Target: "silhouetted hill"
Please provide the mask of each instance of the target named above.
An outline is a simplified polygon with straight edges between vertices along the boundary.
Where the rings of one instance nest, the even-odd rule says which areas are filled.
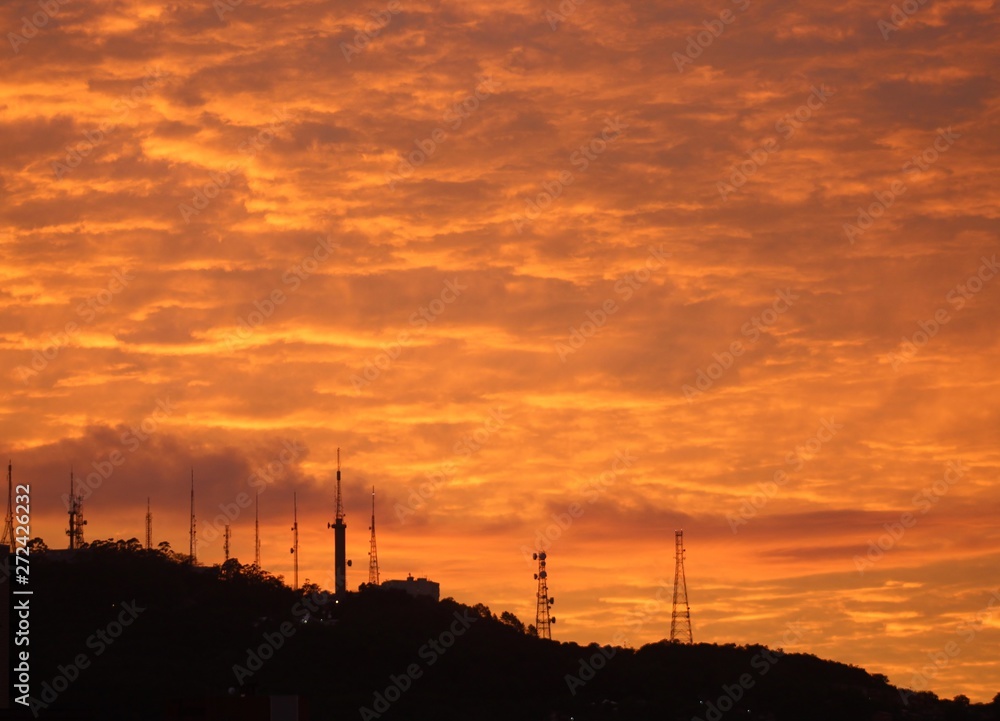
[[[268,718],[241,710],[228,715],[224,704],[238,705],[241,697],[296,695],[305,698],[311,720],[340,719],[602,719],[758,719],[828,721],[888,719],[996,720],[1000,704],[978,705],[942,700],[926,693],[903,698],[885,679],[860,669],[802,654],[784,654],[761,646],[652,644],[636,650],[551,642],[527,635],[510,613],[499,619],[484,606],[469,607],[447,599],[439,603],[373,587],[349,595],[339,603],[316,587],[294,592],[268,573],[231,561],[221,567],[196,567],[168,551],[147,551],[134,542],[97,542],[69,558],[65,552],[35,552],[31,558],[32,617],[32,695],[51,702],[40,718],[177,719]]]

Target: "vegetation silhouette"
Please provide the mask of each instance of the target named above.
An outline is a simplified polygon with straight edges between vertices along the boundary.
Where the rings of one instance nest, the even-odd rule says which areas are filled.
[[[761,646],[655,643],[634,649],[541,640],[511,612],[496,615],[485,605],[466,606],[448,598],[438,602],[366,585],[339,601],[313,583],[295,591],[267,571],[234,560],[212,567],[197,566],[165,544],[147,551],[136,539],[92,542],[74,554],[48,551],[40,539],[32,540],[32,695],[37,698],[83,653],[89,662],[40,713],[40,719],[192,719],[241,718],[205,711],[208,701],[291,694],[303,698],[311,719],[525,719],[790,720],[939,719],[943,721],[1000,721],[1000,693],[992,704],[970,704],[967,699],[942,700],[929,692],[904,696],[882,676],[806,654],[787,654]],[[136,617],[123,629],[108,627],[130,608]],[[102,630],[119,630],[109,643],[94,638]]]

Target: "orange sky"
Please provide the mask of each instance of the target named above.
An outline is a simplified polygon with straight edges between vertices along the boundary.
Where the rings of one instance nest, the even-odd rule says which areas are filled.
[[[264,566],[290,579],[291,492],[299,492],[303,577],[330,586],[335,448],[343,448],[351,588],[367,579],[369,486],[377,485],[382,576],[430,575],[446,595],[535,619],[531,549],[547,547],[558,639],[606,642],[623,631],[635,646],[669,634],[670,611],[657,587],[673,581],[673,531],[684,528],[695,641],[767,643],[863,666],[899,684],[985,701],[1000,690],[1000,553],[998,469],[997,288],[997,16],[992,2],[768,3],[752,0],[658,3],[325,3],[290,0],[171,4],[55,1],[7,4],[0,15],[0,186],[2,433],[19,482],[32,483],[33,534],[63,547],[68,470],[112,469],[86,499],[87,538],[142,537],[146,497],[152,496],[156,540],[187,550],[188,468],[196,468],[201,561],[222,561],[222,540],[210,523],[243,492],[260,487]],[[234,556],[252,561],[253,514],[244,510],[232,521]]]

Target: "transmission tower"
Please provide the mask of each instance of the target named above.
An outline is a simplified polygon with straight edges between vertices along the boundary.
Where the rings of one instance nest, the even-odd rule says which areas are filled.
[[[372,505],[370,550],[369,579],[369,585],[380,585],[376,540],[375,525],[375,491],[373,485],[372,492]]]
[[[190,542],[189,555],[193,563],[197,563],[196,550],[196,527],[195,504],[194,474],[192,466],[191,473],[190,511],[190,528],[189,532],[190,538]]]
[[[152,517],[150,505],[150,498],[147,496],[147,513],[145,518],[146,526],[146,535],[145,546],[148,551],[152,546]]]
[[[296,494],[293,492],[293,525],[291,529],[293,532],[293,545],[290,550],[293,555],[294,571],[294,584],[293,589],[298,589],[298,566],[299,546],[298,535],[297,512],[297,501]]]
[[[327,524],[328,528],[334,529],[335,533],[335,593],[338,599],[343,597],[346,592],[346,567],[351,564],[346,559],[346,525],[344,521],[345,517],[341,491],[340,449],[337,450],[336,495],[336,516],[334,524]]]
[[[68,510],[69,520],[69,528],[66,533],[69,537],[69,549],[72,550],[80,549],[84,543],[83,528],[88,523],[83,519],[82,506],[82,495],[76,493],[75,481],[72,469],[71,467],[70,478],[69,506]]]
[[[670,641],[692,644],[693,639],[684,566],[684,556],[683,531],[678,529],[675,533],[675,576],[670,636]]]
[[[556,623],[556,617],[550,617],[550,608],[554,603],[554,598],[548,595],[546,561],[548,555],[544,552],[533,553],[533,560],[538,560],[538,570],[534,577],[538,582],[536,598],[536,632],[539,637],[551,640],[551,624]]]
[[[14,549],[15,545],[13,526],[13,507],[12,464],[9,459],[8,468],[8,491],[7,508],[2,538],[0,538],[0,544],[9,546],[9,548]]]
[[[255,556],[254,565],[259,569],[261,564],[260,561],[260,543],[259,520],[259,492],[258,490],[255,500]]]
[[[231,528],[229,524],[224,525],[224,554],[226,563],[230,558],[230,550]]]

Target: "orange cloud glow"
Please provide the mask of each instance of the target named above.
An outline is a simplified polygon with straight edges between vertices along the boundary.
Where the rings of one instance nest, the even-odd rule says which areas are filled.
[[[998,21],[992,2],[774,3],[740,0],[628,3],[227,1],[171,4],[53,0],[8,4],[0,15],[6,45],[0,51],[0,355],[4,379],[0,422],[17,483],[32,484],[33,533],[62,548],[70,465],[86,484],[87,539],[143,537],[146,498],[152,498],[155,539],[187,551],[189,469],[197,478],[201,562],[222,561],[221,523],[232,523],[234,556],[253,560],[253,508],[239,508],[238,494],[259,495],[264,566],[291,580],[291,493],[298,492],[302,578],[332,587],[335,449],[342,448],[351,588],[366,580],[370,489],[376,486],[382,578],[426,575],[441,584],[442,595],[535,619],[532,550],[547,549],[558,639],[606,643],[625,628],[634,647],[669,635],[674,529],[684,529],[695,642],[787,644],[789,623],[798,624],[793,649],[863,666],[901,685],[988,702],[1000,689],[1000,612],[986,612],[1000,597],[998,311]],[[951,640],[961,653],[934,663]]]

